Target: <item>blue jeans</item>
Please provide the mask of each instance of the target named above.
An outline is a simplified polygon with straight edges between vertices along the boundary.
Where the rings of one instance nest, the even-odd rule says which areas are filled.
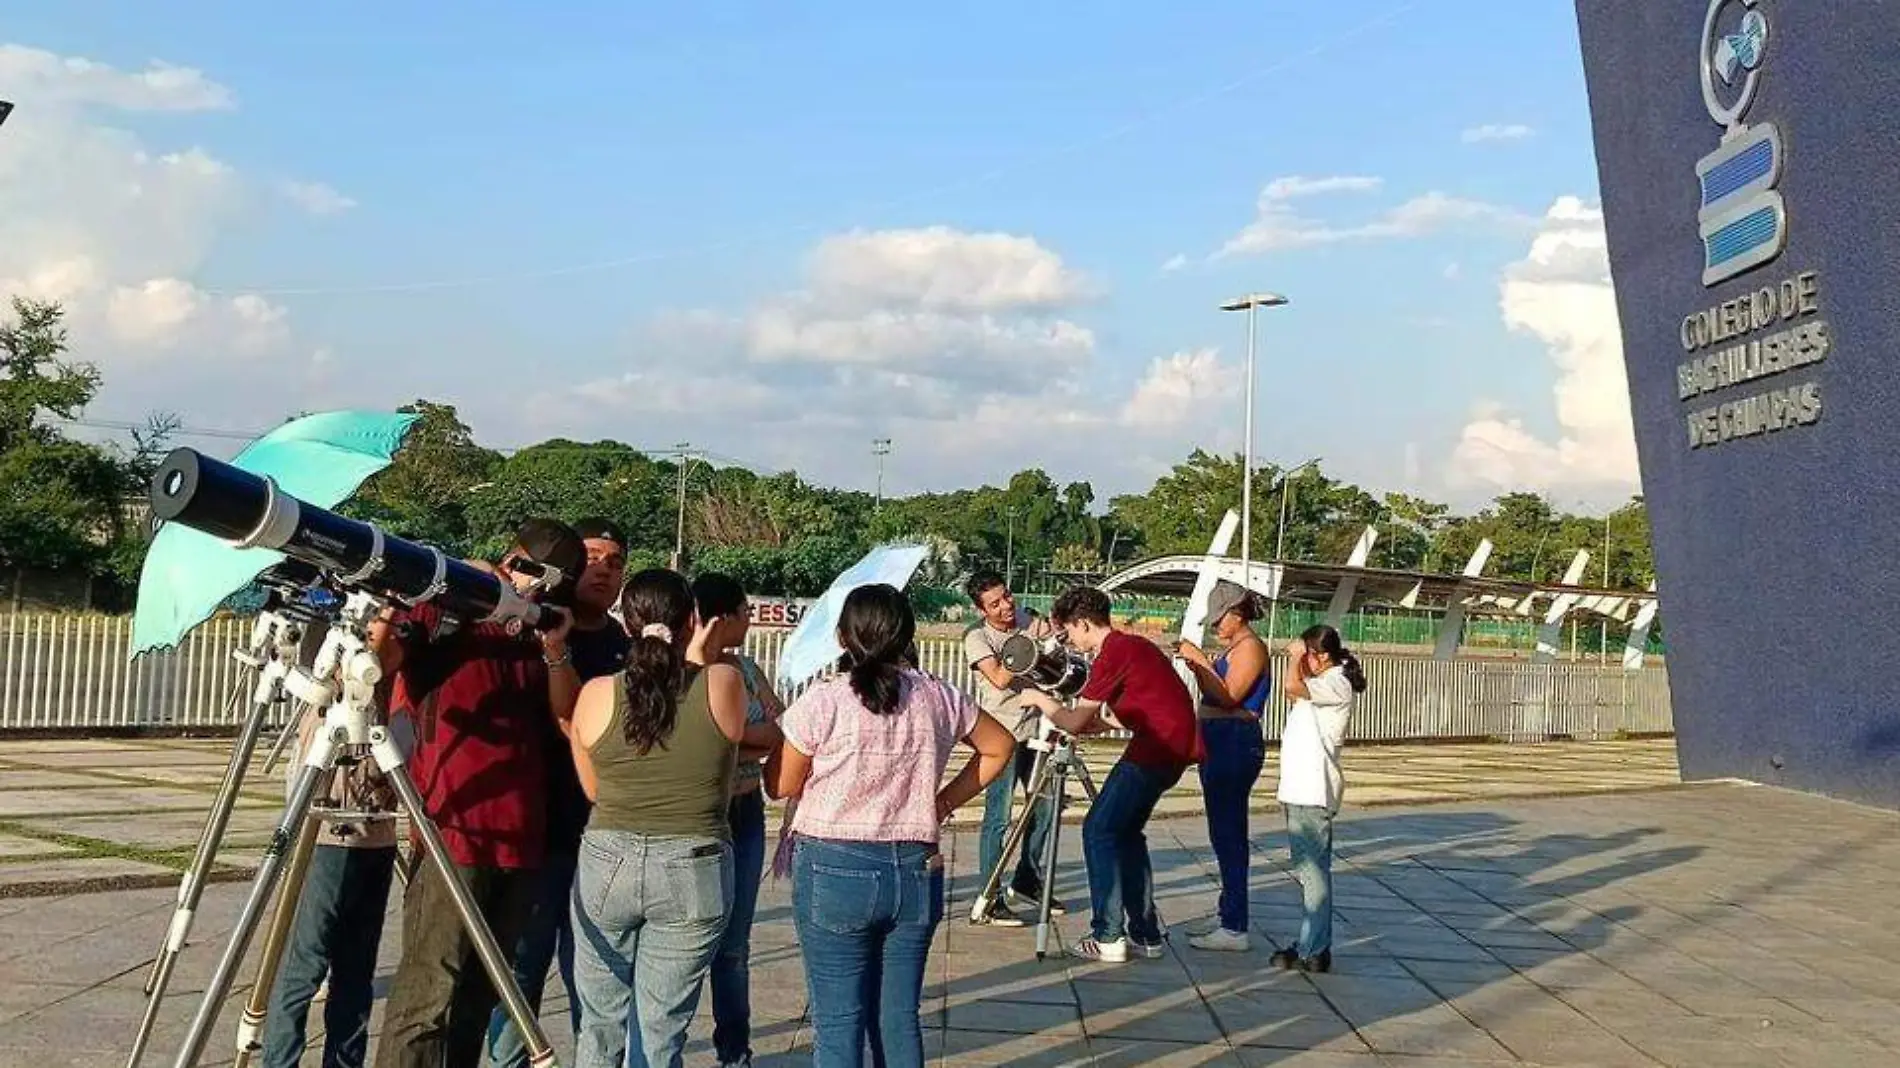
[[[347,848],[336,844],[315,847],[268,1004],[261,1063],[266,1068],[298,1068],[305,1050],[308,1009],[327,973],[331,981],[324,1009],[325,1035],[322,1068],[361,1068],[366,1064],[376,962],[396,857],[396,848]]]
[[[1161,796],[1182,778],[1183,766],[1147,767],[1122,759],[1111,770],[1084,820],[1082,832],[1084,856],[1090,885],[1093,937],[1099,942],[1118,942],[1126,933],[1140,943],[1152,944],[1160,942],[1159,920],[1153,905],[1152,869],[1144,829]]]
[[[713,1043],[720,1064],[740,1063],[750,1057],[750,994],[749,971],[750,937],[762,880],[766,845],[766,822],[763,790],[754,790],[731,799],[728,811],[734,855],[734,891],[727,926],[711,968],[710,976],[714,1025]]]
[[[677,1068],[682,1062],[687,1030],[698,1006],[700,991],[722,937],[734,880],[731,845],[713,838],[644,835],[628,832],[589,829],[583,838],[572,900],[572,920],[576,942],[575,981],[581,1008],[581,1029],[576,1040],[575,1063],[582,1068],[643,1068],[652,1063]],[[629,1044],[629,1017],[638,1018],[638,1043]]]
[[[1038,752],[1019,742],[1013,764],[1014,773],[1001,775],[986,788],[984,796],[984,814],[980,831],[978,885],[979,893],[1001,858],[1009,827],[1013,795],[1019,785],[1026,788],[1031,782]],[[1025,896],[1039,897],[1042,886],[1041,863],[1050,833],[1052,804],[1046,798],[1035,804],[1012,878],[998,883],[997,899],[1005,889],[1013,888]]]
[[[924,1061],[919,1009],[928,949],[945,911],[943,860],[936,845],[922,842],[854,842],[800,837],[794,855],[793,911],[795,927],[804,956],[817,1068],[860,1068],[867,1038],[876,1068],[921,1068]]]
[[[1223,718],[1201,721],[1206,757],[1199,769],[1209,838],[1219,869],[1221,885],[1218,907],[1220,926],[1228,931],[1245,932],[1249,930],[1249,807],[1252,791],[1263,771],[1266,749],[1262,725],[1257,719]]]
[[[1330,948],[1332,932],[1331,869],[1333,834],[1333,813],[1326,807],[1287,805],[1285,809],[1292,865],[1302,888],[1303,918],[1296,951],[1302,959],[1311,958]]]
[[[580,1011],[574,983],[574,941],[570,918],[570,899],[579,858],[574,853],[549,851],[537,876],[536,894],[518,940],[515,955],[514,978],[535,1014],[539,1013],[550,968],[558,962],[561,977],[569,994],[571,1023],[576,1034],[580,1031]],[[528,1061],[523,1039],[503,1008],[498,1006],[492,1014],[487,1037],[487,1062],[490,1068],[526,1068]]]

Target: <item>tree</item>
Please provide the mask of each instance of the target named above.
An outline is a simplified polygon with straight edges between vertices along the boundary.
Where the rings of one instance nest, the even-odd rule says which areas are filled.
[[[125,530],[121,503],[127,477],[114,455],[98,447],[66,438],[43,418],[74,419],[96,395],[101,376],[91,365],[66,363],[67,340],[63,310],[57,303],[12,299],[13,321],[0,326],[0,463],[0,560],[10,566],[45,568],[96,567]]]
[[[468,510],[473,494],[490,480],[501,459],[499,454],[476,444],[470,427],[461,420],[454,406],[420,399],[398,411],[419,414],[390,465],[366,481],[341,511],[355,518],[376,522],[395,535],[433,545],[457,556],[468,556],[481,536],[470,529]]]

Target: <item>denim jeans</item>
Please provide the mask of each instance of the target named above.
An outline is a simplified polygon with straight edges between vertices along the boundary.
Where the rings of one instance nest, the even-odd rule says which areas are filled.
[[[675,1068],[682,1063],[688,1028],[699,1004],[700,992],[723,933],[734,880],[731,845],[713,838],[643,835],[629,832],[589,829],[583,838],[572,902],[576,950],[575,977],[581,1008],[581,1029],[576,1040],[575,1063],[582,1068],[644,1068],[651,1063]],[[629,1018],[638,1019],[638,1043],[629,1043]]]
[[[1258,719],[1222,718],[1201,721],[1206,757],[1199,769],[1209,837],[1219,870],[1221,885],[1218,907],[1220,926],[1228,931],[1245,932],[1249,930],[1249,807],[1252,791],[1263,771],[1266,749],[1262,725]]]
[[[727,813],[733,837],[734,891],[727,926],[711,968],[710,979],[714,1025],[713,1043],[720,1065],[740,1063],[750,1057],[750,937],[763,875],[766,843],[766,822],[763,790],[753,790],[732,799]]]
[[[1019,742],[1014,759],[1014,774],[999,775],[985,790],[983,820],[980,828],[978,887],[979,893],[1000,860],[1009,828],[1013,796],[1019,785],[1026,787],[1031,783],[1038,752]],[[1046,798],[1037,802],[1030,816],[1030,821],[1012,878],[998,882],[997,898],[1011,886],[1026,896],[1039,896],[1042,886],[1041,864],[1051,828],[1052,801]]]
[[[1181,779],[1184,766],[1147,767],[1122,759],[1113,766],[1084,820],[1082,832],[1084,856],[1090,885],[1093,935],[1098,942],[1115,942],[1127,934],[1144,943],[1152,944],[1160,941],[1159,921],[1153,905],[1152,869],[1144,829],[1161,796]]]
[[[361,1068],[366,1064],[375,968],[396,857],[396,848],[350,848],[323,844],[314,850],[269,1001],[263,1036],[262,1068],[298,1068],[305,1050],[309,1007],[327,972],[331,983],[324,1009],[323,1068]]]
[[[1330,948],[1332,934],[1331,869],[1333,834],[1333,813],[1326,807],[1287,805],[1285,809],[1292,865],[1302,888],[1303,918],[1296,951],[1302,959],[1313,957]]]
[[[860,1068],[867,1039],[876,1068],[921,1068],[924,1062],[919,1007],[929,947],[945,911],[943,860],[935,844],[919,842],[856,842],[800,837],[794,855],[793,913],[795,926],[804,957],[817,1068]]]
[[[573,1030],[578,1034],[580,1010],[574,991],[574,941],[570,918],[570,900],[578,859],[575,853],[550,851],[538,876],[534,899],[516,946],[514,977],[534,1012],[539,1014],[551,966],[557,964],[568,995]],[[521,1035],[502,1007],[497,1007],[491,1017],[487,1037],[488,1068],[527,1068],[527,1052]]]

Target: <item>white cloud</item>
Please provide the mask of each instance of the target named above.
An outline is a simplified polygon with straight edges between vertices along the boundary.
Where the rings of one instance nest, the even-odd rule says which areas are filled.
[[[193,281],[223,233],[259,207],[258,188],[201,145],[152,145],[115,123],[127,113],[214,111],[235,107],[233,93],[195,69],[155,62],[135,71],[13,44],[0,44],[0,97],[18,103],[0,138],[0,310],[10,295],[56,300],[65,306],[73,358],[96,363],[104,373],[101,412],[134,418],[152,406],[189,407],[194,422],[227,418],[257,424],[256,398],[228,385],[237,377],[268,378],[277,359],[291,359],[292,337],[285,310],[257,295],[209,293]],[[205,373],[228,384],[214,396],[201,393]]]
[[[357,206],[357,201],[320,182],[287,181],[280,184],[279,190],[284,197],[310,214],[322,216],[342,213]]]
[[[1492,142],[1521,140],[1533,136],[1535,132],[1531,126],[1520,124],[1486,124],[1464,130],[1461,135],[1462,142],[1469,144]]]
[[[1088,294],[1088,282],[1032,238],[1002,233],[972,233],[936,226],[920,229],[851,232],[823,239],[808,261],[807,275],[812,293],[829,306],[850,308],[913,307],[919,310],[961,312],[1059,308],[1074,303]]]
[[[1455,485],[1478,485],[1498,489],[1562,489],[1611,501],[1636,490],[1638,469],[1624,365],[1601,211],[1575,197],[1562,197],[1546,212],[1526,257],[1507,268],[1500,287],[1500,309],[1507,328],[1533,336],[1546,346],[1557,373],[1553,391],[1556,437],[1548,440],[1530,429],[1520,415],[1493,403],[1481,405],[1463,430],[1453,455],[1449,480]]]
[[[753,463],[851,486],[863,481],[872,437],[893,437],[903,460],[891,460],[888,487],[897,492],[971,484],[1035,464],[1093,479],[1099,487],[1133,488],[1157,475],[1152,456],[1180,456],[1191,444],[1210,444],[1201,405],[1232,390],[1233,372],[1211,349],[1154,359],[1137,383],[1104,368],[1095,332],[1063,312],[1093,295],[1087,282],[1035,238],[932,229],[848,234],[819,243],[798,286],[734,313],[683,311],[658,318],[630,366],[590,382],[534,397],[514,415],[521,435],[576,434],[576,423],[644,441],[688,440]]]
[[[0,88],[21,110],[16,119],[41,109],[58,110],[82,105],[131,112],[179,112],[230,109],[236,105],[230,92],[195,69],[154,61],[142,72],[123,71],[81,58],[64,56],[16,44],[0,44]]]
[[[1188,257],[1184,254],[1177,253],[1162,264],[1161,268],[1162,272],[1173,272],[1184,268],[1188,263]]]
[[[1147,428],[1175,428],[1207,416],[1208,403],[1216,398],[1225,401],[1237,398],[1243,369],[1219,361],[1217,350],[1202,349],[1175,353],[1152,361],[1147,372],[1121,409],[1120,420],[1129,426]]]
[[[1255,220],[1225,243],[1216,256],[1248,255],[1356,241],[1409,238],[1472,225],[1521,225],[1529,220],[1510,208],[1432,191],[1406,201],[1365,222],[1352,225],[1336,225],[1299,212],[1293,202],[1310,197],[1347,193],[1372,193],[1382,188],[1381,179],[1358,176],[1311,178],[1294,176],[1275,179],[1263,188],[1257,200]]]

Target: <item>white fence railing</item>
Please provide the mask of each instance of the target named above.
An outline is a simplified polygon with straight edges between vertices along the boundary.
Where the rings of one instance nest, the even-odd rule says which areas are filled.
[[[220,728],[236,725],[242,714],[230,699],[242,672],[231,651],[249,634],[249,620],[221,617],[195,629],[177,650],[127,663],[131,619],[94,615],[0,615],[0,730],[166,727]],[[1486,737],[1512,741],[1541,741],[1552,737],[1603,738],[1628,733],[1661,733],[1673,730],[1666,676],[1661,666],[1635,671],[1590,664],[1468,660],[1441,662],[1421,657],[1370,655],[1363,658],[1370,686],[1357,705],[1348,736],[1361,741]],[[974,679],[957,642],[935,639],[918,643],[923,668],[968,689]],[[747,649],[770,672],[776,663],[787,631],[754,629]],[[1267,718],[1268,737],[1278,738],[1287,703],[1276,693]]]

